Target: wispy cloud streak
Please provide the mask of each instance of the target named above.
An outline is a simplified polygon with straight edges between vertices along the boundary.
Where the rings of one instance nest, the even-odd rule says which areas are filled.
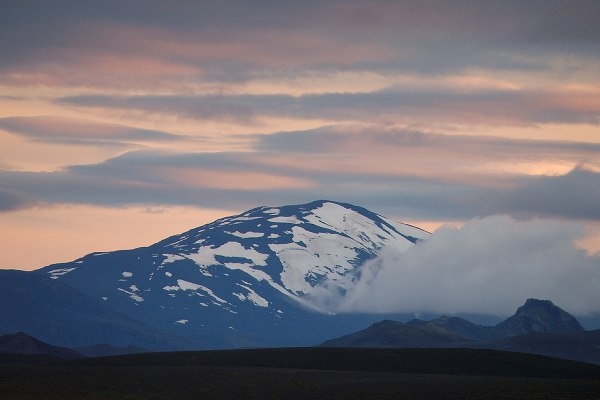
[[[419,92],[392,89],[368,93],[335,93],[302,95],[297,97],[288,95],[243,95],[151,96],[118,97],[108,96],[78,96],[59,98],[56,102],[82,107],[143,111],[149,113],[161,113],[196,119],[224,119],[244,123],[256,121],[263,117],[276,117],[341,121],[358,121],[405,120],[429,118],[442,123],[522,125],[544,123],[600,123],[600,90],[594,93],[579,93],[575,91],[489,91],[469,93],[438,91]]]
[[[38,116],[36,117],[12,117],[0,118],[0,129],[34,140],[44,142],[55,142],[67,144],[87,144],[94,145],[113,144],[127,142],[165,142],[183,140],[181,136],[155,130],[141,129],[121,125],[91,122],[86,120],[51,116]]]

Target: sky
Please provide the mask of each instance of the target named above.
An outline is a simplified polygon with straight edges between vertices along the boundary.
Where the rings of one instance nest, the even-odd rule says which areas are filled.
[[[30,270],[90,253],[149,245],[163,238],[260,205],[299,204],[322,198],[356,204],[391,218],[449,235],[447,243],[469,237],[470,227],[483,234],[499,231],[506,249],[521,254],[555,254],[541,246],[556,246],[557,231],[565,236],[563,272],[578,260],[589,266],[580,278],[595,283],[600,237],[600,3],[596,1],[304,1],[51,1],[2,0],[0,10],[0,268]],[[442,261],[470,255],[472,263],[482,260],[475,254],[445,252]],[[492,257],[497,236],[486,243]],[[528,261],[517,257],[512,266]]]

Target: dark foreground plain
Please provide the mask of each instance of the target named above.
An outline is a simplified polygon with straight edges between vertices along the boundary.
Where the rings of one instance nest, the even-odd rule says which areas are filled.
[[[165,353],[154,353],[35,364],[6,364],[0,367],[0,395],[2,399],[294,399],[498,399],[600,399],[600,366],[527,354],[467,349],[352,349],[330,348],[295,348]]]

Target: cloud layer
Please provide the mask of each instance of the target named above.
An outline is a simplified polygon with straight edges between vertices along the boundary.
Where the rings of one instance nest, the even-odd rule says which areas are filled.
[[[600,91],[593,93],[583,93],[577,90],[485,90],[462,93],[456,91],[446,92],[442,90],[417,91],[400,88],[391,88],[367,93],[331,93],[296,96],[276,94],[262,95],[255,94],[154,96],[119,97],[107,96],[79,96],[60,98],[57,102],[75,106],[150,112],[196,119],[230,120],[241,123],[257,123],[260,118],[274,117],[340,121],[352,121],[375,122],[383,120],[393,121],[398,120],[431,118],[439,123],[468,123],[474,125],[488,124],[523,125],[542,123],[585,123],[598,124],[600,120]]]
[[[239,1],[189,3],[185,2],[135,1],[125,5],[120,2],[65,1],[49,6],[26,7],[15,1],[5,5],[0,21],[6,33],[0,39],[0,45],[4,50],[0,68],[21,69],[22,73],[7,78],[17,81],[72,82],[91,84],[107,83],[130,86],[132,77],[137,84],[149,85],[153,80],[160,85],[176,83],[182,73],[223,80],[246,79],[253,76],[271,74],[273,69],[289,74],[299,70],[336,69],[388,70],[398,68],[436,73],[466,66],[542,69],[549,67],[538,59],[547,61],[557,54],[588,55],[598,54],[599,31],[594,16],[600,12],[597,2],[580,0],[575,7],[563,1],[534,1],[505,4],[460,2],[420,1],[333,1],[326,4],[286,1],[255,4]],[[68,59],[70,68],[59,71],[47,69]],[[91,70],[93,77],[84,73]]]
[[[181,140],[180,136],[154,130],[142,129],[119,125],[93,122],[87,120],[50,116],[35,116],[33,117],[12,117],[0,118],[0,129],[35,141],[79,145],[83,144],[100,146],[105,145],[121,145],[129,143],[146,143],[165,142]]]
[[[36,172],[0,170],[6,201],[0,203],[4,212],[37,204],[90,204],[119,206],[144,205],[191,205],[245,210],[260,204],[276,204],[296,203],[321,198],[332,198],[365,205],[396,218],[454,220],[499,214],[508,214],[521,217],[555,217],[567,219],[600,220],[600,176],[598,163],[576,166],[583,160],[600,160],[600,145],[574,142],[539,141],[467,136],[450,136],[392,129],[380,131],[362,127],[340,126],[306,131],[249,136],[253,151],[206,153],[158,150],[131,151],[97,164],[73,166],[52,172]],[[121,131],[114,127],[101,127],[87,130],[81,140],[90,141],[107,140],[124,146],[142,135],[140,131]],[[529,164],[555,165],[558,160],[564,172],[554,175],[523,174],[517,166],[527,169]],[[26,131],[31,128],[30,119],[18,119],[21,134],[38,139]],[[68,128],[62,135],[50,134],[57,140],[72,140]],[[167,139],[177,140],[187,147],[186,138],[165,135]],[[17,130],[15,120],[9,120],[11,129]],[[497,173],[504,168],[513,168],[512,172]],[[0,124],[9,125],[5,119]]]
[[[600,312],[600,257],[588,255],[573,243],[582,236],[582,225],[575,223],[567,224],[549,220],[537,220],[519,221],[502,215],[468,221],[462,228],[442,228],[428,240],[419,244],[404,254],[394,254],[393,250],[388,250],[365,266],[365,272],[356,289],[342,299],[329,299],[331,305],[337,300],[338,310],[347,311],[389,312],[424,312],[440,314],[472,313],[509,315],[528,298],[550,299],[572,313],[582,315]]]

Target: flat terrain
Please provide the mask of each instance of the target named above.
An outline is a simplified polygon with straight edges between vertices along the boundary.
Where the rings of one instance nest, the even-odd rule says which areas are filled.
[[[0,395],[2,399],[315,399],[325,398],[350,399],[600,399],[600,366],[578,363],[531,355],[482,350],[444,349],[350,349],[305,348],[301,349],[269,349],[145,354],[26,365],[5,365],[0,368]]]

